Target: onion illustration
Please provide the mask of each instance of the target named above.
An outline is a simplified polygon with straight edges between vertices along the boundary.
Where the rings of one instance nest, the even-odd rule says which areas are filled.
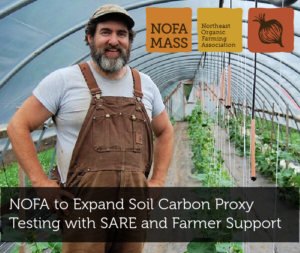
[[[260,23],[260,26],[258,34],[261,41],[261,42],[266,44],[277,43],[282,47],[284,47],[282,44],[282,36],[283,28],[281,24],[281,23],[274,19],[267,21],[265,21],[265,14],[260,14],[259,17],[254,17],[258,19],[254,20],[252,20]]]

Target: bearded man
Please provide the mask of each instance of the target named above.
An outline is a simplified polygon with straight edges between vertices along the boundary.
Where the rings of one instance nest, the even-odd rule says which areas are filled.
[[[130,68],[127,64],[129,60],[131,48],[135,33],[132,29],[134,22],[127,11],[121,7],[113,4],[108,4],[98,8],[89,21],[85,30],[85,40],[91,51],[91,60],[77,65],[71,66],[55,71],[45,78],[41,82],[11,120],[7,130],[15,152],[22,167],[34,187],[54,187],[47,198],[50,208],[55,211],[54,199],[60,201],[62,197],[72,198],[72,194],[60,188],[81,187],[163,187],[173,151],[173,137],[172,128],[163,104],[158,88],[147,75]],[[50,179],[46,176],[38,159],[30,133],[49,118],[53,118],[57,132],[57,174],[61,183]],[[88,243],[64,246],[62,252],[142,252],[142,244],[132,243],[114,243],[112,239],[99,244]],[[69,210],[55,210],[59,216],[69,215]],[[146,180],[151,168],[153,155],[154,159],[153,173],[151,179]],[[155,136],[155,142],[153,147],[152,131]]]

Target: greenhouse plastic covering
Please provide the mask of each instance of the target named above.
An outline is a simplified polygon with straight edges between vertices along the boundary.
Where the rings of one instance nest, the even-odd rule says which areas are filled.
[[[202,80],[210,85],[214,82],[218,82],[221,69],[217,67],[223,62],[223,55],[227,66],[229,58],[229,53],[207,53],[204,69],[198,66],[202,53],[198,51],[197,18],[197,9],[206,7],[213,8],[219,8],[220,0],[158,1],[132,1],[128,0],[114,1],[75,0],[18,0],[1,0],[0,5],[0,28],[1,32],[0,45],[0,101],[1,105],[0,118],[0,124],[7,124],[17,108],[29,97],[33,90],[43,78],[56,69],[81,62],[89,59],[89,48],[83,40],[84,34],[84,26],[96,8],[107,3],[116,3],[127,9],[135,21],[134,29],[137,33],[132,49],[130,63],[132,67],[149,75],[157,85],[164,98],[183,80],[194,79],[194,84]],[[300,115],[300,90],[299,86],[300,74],[299,64],[300,60],[300,0],[290,6],[295,10],[294,25],[294,51],[290,53],[257,53],[256,107],[271,110],[274,102],[276,112],[285,113],[287,103],[289,107],[289,113],[296,117]],[[150,53],[146,51],[146,7],[170,7],[175,8],[190,7],[192,11],[192,51],[188,53]],[[243,8],[243,52],[230,54],[232,71],[232,101],[243,104],[246,100],[251,106],[254,72],[254,53],[249,52],[247,47],[248,9],[254,7],[254,1],[246,1],[232,0],[232,8]],[[258,1],[258,8],[279,8],[266,1]],[[224,8],[230,8],[230,1],[226,0],[222,3]],[[295,124],[291,127],[297,128]]]

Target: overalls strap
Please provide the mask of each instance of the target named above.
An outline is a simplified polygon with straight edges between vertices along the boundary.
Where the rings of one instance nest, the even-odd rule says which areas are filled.
[[[102,93],[101,89],[99,88],[95,79],[87,62],[82,63],[78,64],[84,77],[87,84],[90,90],[91,95],[94,96],[98,94],[101,95]]]
[[[138,98],[142,99],[143,95],[141,87],[141,81],[140,76],[138,71],[132,68],[131,69],[133,77],[134,87],[134,96]]]

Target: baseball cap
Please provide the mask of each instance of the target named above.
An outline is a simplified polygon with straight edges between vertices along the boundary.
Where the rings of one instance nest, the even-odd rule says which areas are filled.
[[[129,26],[130,30],[134,25],[134,21],[126,10],[120,6],[113,4],[105,4],[107,5],[100,6],[94,13],[92,17],[92,19],[95,19],[104,16],[108,14],[119,14],[123,16],[127,22]]]

